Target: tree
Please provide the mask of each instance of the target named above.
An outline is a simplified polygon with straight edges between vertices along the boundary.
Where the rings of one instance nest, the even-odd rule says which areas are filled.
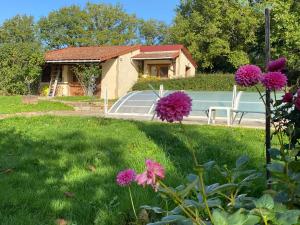
[[[139,22],[138,29],[139,37],[139,41],[144,44],[149,45],[161,44],[161,43],[165,42],[166,39],[168,34],[168,27],[164,22],[155,20],[154,19],[146,20],[141,19]]]
[[[243,4],[234,0],[212,0],[208,1],[204,0],[186,0],[181,2],[177,10],[174,25],[171,29],[171,35],[173,43],[181,43],[188,47],[197,61],[200,69],[214,71],[218,70],[225,71],[233,71],[240,65],[249,63],[250,59],[248,52],[252,45],[256,43],[256,32],[259,26],[259,21],[257,13],[253,9],[250,4]]]
[[[123,45],[132,43],[136,38],[137,20],[135,16],[126,13],[121,5],[117,4],[118,5],[105,4],[101,4],[86,3],[85,11],[88,16],[89,20],[88,27],[89,33],[89,37],[91,37],[90,44],[97,45]]]
[[[271,41],[272,51],[271,55],[275,58],[282,56],[287,56],[289,64],[289,69],[294,70],[300,71],[300,10],[300,5],[299,1],[293,0],[284,0],[286,1],[278,0],[272,0],[272,6],[271,20],[272,30]]]
[[[6,43],[4,44],[0,44],[0,89],[2,93],[9,94],[31,94],[34,89],[34,84],[38,83],[44,61],[44,54],[40,46],[36,43]]]
[[[82,86],[84,89],[85,95],[92,96],[96,88],[96,80],[101,74],[100,64],[89,64],[81,65],[83,64],[79,64],[75,66],[72,69],[79,82]]]
[[[48,48],[53,49],[57,49],[69,46],[83,46],[89,44],[89,39],[87,30],[88,24],[88,17],[87,13],[78,6],[72,5],[74,6],[65,7],[60,9],[56,11],[50,12],[47,17],[41,18],[38,23],[39,32],[39,36],[42,41]]]
[[[137,20],[135,16],[127,14],[120,5],[94,4],[88,2],[84,9],[74,5],[69,7],[65,7],[51,13],[46,17],[41,18],[38,23],[39,31],[39,35],[43,43],[50,49],[57,49],[72,46],[106,45],[122,45],[129,44],[136,39]]]
[[[30,42],[35,42],[36,40],[36,31],[34,22],[34,18],[32,16],[20,15],[16,15],[16,16],[12,18],[5,21],[4,22],[0,28],[0,43],[11,43]]]

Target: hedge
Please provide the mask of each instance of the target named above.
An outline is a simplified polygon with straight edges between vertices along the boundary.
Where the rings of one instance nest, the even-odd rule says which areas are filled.
[[[165,90],[181,90],[204,91],[232,91],[233,86],[235,83],[233,74],[198,74],[194,77],[188,78],[168,79],[140,78],[137,83],[133,86],[133,90],[150,90],[149,84],[151,84],[155,89],[159,89],[160,84],[163,84]],[[249,88],[243,88],[239,87],[239,90],[248,91],[256,91],[255,87]]]

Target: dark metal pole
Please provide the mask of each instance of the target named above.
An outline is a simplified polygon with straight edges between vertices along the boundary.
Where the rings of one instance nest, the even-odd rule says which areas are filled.
[[[270,90],[266,90],[266,118],[265,133],[266,157],[266,164],[269,164],[271,161],[269,150],[271,147],[271,103]],[[270,40],[270,9],[266,8],[265,11],[265,53],[266,57],[265,62],[265,69],[267,72],[267,67],[269,62],[271,58],[270,47],[271,49]],[[267,180],[269,180],[271,175],[269,171],[267,170],[266,172]],[[271,188],[271,184],[268,183],[268,188]]]

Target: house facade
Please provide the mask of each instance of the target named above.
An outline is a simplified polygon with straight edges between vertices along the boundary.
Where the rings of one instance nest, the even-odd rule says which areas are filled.
[[[48,51],[45,56],[46,63],[41,80],[41,87],[45,86],[49,86],[49,96],[69,96],[84,95],[84,91],[72,69],[75,66],[79,64],[99,64],[101,67],[101,73],[99,77],[96,81],[96,89],[94,94],[103,97],[107,94],[109,99],[115,99],[121,97],[131,89],[139,77],[156,77],[166,79],[190,77],[195,76],[196,64],[188,50],[182,45],[162,45],[158,46],[108,46],[86,47],[71,47],[58,50]]]

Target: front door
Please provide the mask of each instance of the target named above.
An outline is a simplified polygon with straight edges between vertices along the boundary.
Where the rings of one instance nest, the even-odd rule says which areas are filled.
[[[149,65],[150,76],[154,76],[164,78],[168,78],[169,65],[167,64],[157,64],[153,65]]]

